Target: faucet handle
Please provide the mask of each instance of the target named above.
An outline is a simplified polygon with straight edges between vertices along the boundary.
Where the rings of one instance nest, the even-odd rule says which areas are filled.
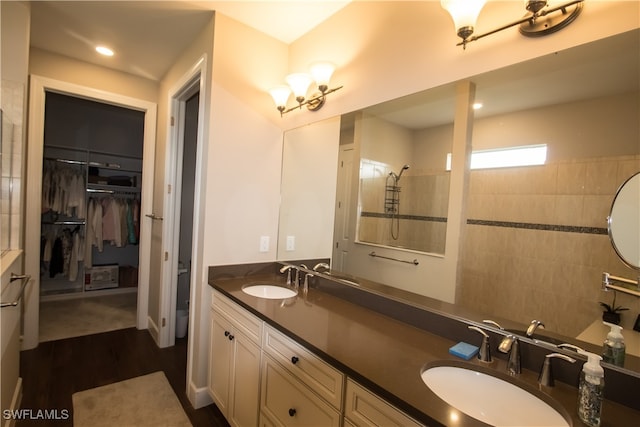
[[[585,351],[581,348],[577,346],[571,344],[565,343],[560,343],[562,344],[558,344],[557,347],[563,349],[568,349],[578,353],[584,352]]]
[[[309,278],[315,276],[311,273],[306,273],[304,277],[303,288],[303,293],[305,294],[308,292],[309,288]]]
[[[501,325],[494,321],[489,319],[486,319],[482,321],[482,322],[488,325],[491,325],[496,327],[501,330],[505,330],[504,329]]]
[[[555,358],[559,358],[571,363],[575,363],[576,360],[570,357],[563,354],[557,353],[551,353],[546,355],[543,364],[541,371],[538,378],[538,383],[543,386],[554,387],[554,380],[552,368],[551,359]]]
[[[286,285],[290,287],[293,283],[292,274],[292,270],[296,270],[297,275],[299,271],[295,266],[291,265],[286,265],[279,269],[280,273],[284,273],[287,272],[287,278]]]
[[[532,320],[526,332],[526,336],[528,337],[532,337],[538,327],[544,329],[545,327],[544,323],[538,320]]]
[[[510,375],[516,375],[521,373],[521,367],[520,348],[519,341],[517,335],[510,334],[505,336],[498,347],[498,350],[502,353],[509,354],[507,369]]]
[[[492,361],[490,347],[490,339],[488,334],[477,326],[468,326],[468,329],[475,331],[483,335],[483,339],[478,354],[477,358],[482,362],[491,363]]]

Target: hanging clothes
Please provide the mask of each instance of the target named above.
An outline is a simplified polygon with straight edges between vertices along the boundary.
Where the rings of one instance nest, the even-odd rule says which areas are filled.
[[[85,202],[85,194],[86,190],[85,181],[85,173],[84,166],[70,165],[58,162],[50,159],[46,159],[43,166],[42,199],[42,213],[50,211],[59,214],[84,220],[86,211]]]

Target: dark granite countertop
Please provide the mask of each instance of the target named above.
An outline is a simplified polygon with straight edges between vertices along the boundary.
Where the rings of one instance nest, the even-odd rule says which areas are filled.
[[[263,282],[284,284],[283,275],[267,274],[257,274],[234,278],[209,278],[209,284],[272,326],[304,345],[323,359],[423,423],[430,425],[463,426],[484,426],[487,425],[454,409],[427,388],[419,375],[426,365],[451,364],[471,367],[508,380],[505,361],[497,358],[490,364],[481,363],[475,358],[468,362],[449,354],[448,349],[457,342],[410,325],[312,287],[306,296],[300,295],[286,300],[272,300],[253,297],[242,292],[242,287],[248,283]],[[576,414],[577,389],[556,380],[556,387],[541,389],[537,382],[537,373],[523,369],[523,373],[511,381],[544,399],[578,427],[582,425]],[[638,425],[640,412],[611,401],[604,400],[602,427]]]

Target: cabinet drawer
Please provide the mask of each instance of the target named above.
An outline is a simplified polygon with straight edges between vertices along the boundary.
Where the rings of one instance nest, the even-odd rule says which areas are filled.
[[[347,379],[345,402],[345,421],[345,425],[352,425],[358,427],[367,427],[382,426],[389,427],[393,426],[404,427],[417,427],[422,425],[401,411],[370,391],[361,386],[350,379]]]
[[[288,426],[314,426],[339,427],[341,423],[341,414],[312,392],[289,372],[267,355],[263,358],[262,375],[261,406],[261,425]]]
[[[219,292],[214,290],[212,297],[212,307],[214,311],[225,317],[238,332],[243,334],[250,340],[260,346],[261,344],[263,322],[258,318],[232,301],[228,298]]]
[[[264,341],[263,350],[285,366],[289,371],[337,409],[341,411],[344,379],[343,374],[291,339],[270,326],[266,326],[264,330]]]

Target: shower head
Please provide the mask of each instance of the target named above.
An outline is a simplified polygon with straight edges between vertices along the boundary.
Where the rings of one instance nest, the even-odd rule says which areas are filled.
[[[402,168],[399,174],[397,175],[396,180],[397,181],[399,180],[405,170],[409,169],[409,165],[407,165],[405,164]]]

